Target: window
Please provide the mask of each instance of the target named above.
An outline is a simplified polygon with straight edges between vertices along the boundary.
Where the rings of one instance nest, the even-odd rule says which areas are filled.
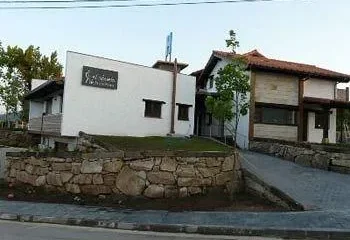
[[[262,107],[261,108],[260,106],[255,108],[255,123],[271,124],[282,125],[296,125],[297,123],[296,118],[297,120],[297,112],[291,109],[282,108]]]
[[[52,114],[52,103],[53,99],[51,98],[52,99],[48,99],[46,102],[46,106],[45,113],[48,114]]]
[[[213,88],[214,82],[214,78],[212,74],[210,77],[209,75],[209,89]]]
[[[327,120],[325,114],[321,112],[316,112],[315,115],[315,128],[318,129],[323,129],[326,124]],[[327,113],[327,117],[329,118],[329,116]],[[329,129],[329,126],[328,127]]]
[[[189,107],[191,107],[191,105],[181,104],[177,104],[178,106],[178,120],[188,121],[189,119]]]
[[[145,103],[145,109],[144,116],[147,117],[157,118],[161,118],[161,110],[162,104],[166,103],[165,102],[153,100],[149,100],[145,99],[143,100]]]
[[[59,112],[62,113],[63,109],[63,95],[60,95],[60,101],[59,105],[60,103],[59,108]]]

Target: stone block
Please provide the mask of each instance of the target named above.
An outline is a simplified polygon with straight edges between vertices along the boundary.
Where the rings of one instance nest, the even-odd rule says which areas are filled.
[[[145,190],[143,195],[149,198],[163,198],[164,194],[164,187],[157,185],[149,185]]]
[[[311,155],[300,155],[295,158],[295,163],[305,166],[310,167],[311,165],[312,159],[313,161],[313,156]]]
[[[80,189],[79,185],[75,184],[73,184],[67,183],[65,186],[66,191],[67,191],[74,194],[79,194],[81,192]]]
[[[179,165],[176,171],[176,174],[180,177],[195,177],[195,169],[193,165]]]
[[[141,178],[138,174],[127,166],[124,166],[116,179],[116,187],[122,192],[126,195],[131,196],[136,196],[141,195],[145,187],[145,179]]]
[[[59,163],[55,162],[50,166],[52,166],[52,170],[55,171],[71,171],[72,169],[72,163]]]
[[[326,155],[320,154],[316,154],[312,160],[311,164],[312,166],[312,167],[325,170],[328,170],[330,164],[330,160],[328,156]]]
[[[142,171],[140,170],[149,171],[153,169],[154,163],[153,158],[150,158],[146,159],[131,161],[130,164],[130,168],[137,171]]]
[[[18,171],[20,172],[17,172],[16,176],[16,180],[23,183],[27,183],[31,185],[34,185],[35,183],[35,181],[37,177],[29,174],[27,172],[23,171]]]
[[[232,171],[228,172],[224,172],[220,173],[215,176],[215,185],[220,186],[218,185],[223,185],[227,182],[232,181],[234,177],[234,175]]]
[[[35,175],[45,175],[49,172],[49,168],[47,167],[43,167],[35,166],[33,169],[32,174]]]
[[[92,180],[93,184],[98,185],[103,184],[103,179],[101,174],[94,174],[93,177],[93,182]]]
[[[183,188],[180,188],[179,192],[179,196],[180,198],[184,198],[188,196],[188,191],[186,187],[181,187]]]
[[[48,165],[49,165],[47,161],[43,159],[38,159],[34,157],[30,157],[32,158],[27,159],[27,162],[30,164],[35,166],[48,167]]]
[[[155,157],[155,166],[159,166],[161,164],[162,160],[162,158],[160,157]]]
[[[82,163],[72,163],[72,170],[71,170],[73,174],[80,174],[81,164]]]
[[[179,194],[179,191],[177,187],[175,186],[166,186],[164,189],[164,194],[165,198],[177,198]]]
[[[107,175],[103,175],[103,179],[104,185],[108,186],[112,186],[115,185],[116,175],[112,174],[105,174]]]
[[[25,168],[25,171],[30,174],[34,173],[33,172],[34,166],[30,164],[27,164]]]
[[[175,179],[173,174],[169,172],[149,172],[147,175],[148,180],[152,183],[157,184],[168,184],[170,185],[175,184]]]
[[[61,175],[61,179],[62,183],[65,183],[69,181],[73,176],[74,175],[70,172],[61,172],[60,175]]]
[[[346,167],[350,168],[350,160],[334,160],[336,159],[332,160],[332,165],[344,167]]]
[[[160,166],[160,170],[165,171],[174,172],[176,170],[177,166],[177,161],[173,158],[169,158],[165,157],[167,158],[163,158],[162,162]]]
[[[81,173],[101,173],[102,171],[103,166],[102,165],[102,160],[95,160],[93,161],[85,160],[82,162],[81,169]]]
[[[188,193],[191,195],[197,195],[202,193],[202,189],[199,187],[188,187]]]
[[[87,194],[93,195],[106,194],[110,194],[112,191],[110,187],[102,185],[84,185],[79,187],[82,193]]]
[[[230,157],[226,157],[222,164],[222,171],[229,171],[233,170],[234,166],[235,160],[234,156],[228,156]]]
[[[11,168],[9,172],[9,175],[7,176],[12,177],[16,177],[17,173],[17,170],[13,168]]]
[[[211,184],[211,179],[207,178],[194,178],[180,177],[182,178],[178,178],[178,182],[177,180],[178,186],[182,187],[195,186],[210,186]]]
[[[44,186],[46,183],[46,176],[39,176],[35,181],[34,186]]]
[[[206,160],[206,165],[209,167],[216,167],[221,166],[221,161],[218,161],[216,158],[212,157],[208,157]]]
[[[123,161],[115,159],[116,160],[109,161],[104,163],[103,165],[103,169],[105,172],[109,172],[116,173],[120,171],[123,165]]]
[[[207,177],[211,177],[217,174],[222,170],[218,167],[206,168],[208,167],[203,168],[199,167],[198,169],[202,176],[206,178]]]
[[[47,182],[49,185],[58,186],[63,186],[60,174],[58,174],[50,172],[50,173],[47,174]]]
[[[62,163],[66,162],[66,159],[64,158],[51,157],[47,158],[48,163],[49,162],[53,162]]]
[[[90,174],[80,174],[75,176],[74,176],[71,181],[72,183],[79,184],[91,184],[92,182],[92,175]]]

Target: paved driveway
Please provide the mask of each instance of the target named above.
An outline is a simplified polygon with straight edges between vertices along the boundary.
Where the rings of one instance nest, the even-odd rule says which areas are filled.
[[[246,151],[241,153],[242,158],[243,156],[242,166],[253,173],[257,175],[260,179],[282,191],[301,204],[307,209],[338,210],[350,210],[350,175],[342,174],[321,170],[301,166],[291,162],[274,157],[258,153]]]

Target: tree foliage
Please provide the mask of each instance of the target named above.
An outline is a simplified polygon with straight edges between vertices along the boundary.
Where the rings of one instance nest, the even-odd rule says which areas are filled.
[[[32,45],[25,49],[23,49],[17,46],[8,46],[5,50],[2,46],[0,41],[0,87],[1,85],[0,98],[1,101],[9,112],[8,113],[17,111],[17,107],[21,105],[23,112],[22,119],[26,120],[28,116],[28,104],[25,104],[24,95],[31,90],[31,79],[41,79],[52,80],[62,78],[62,65],[58,62],[56,50],[48,56],[44,55],[40,52],[40,48]]]
[[[231,132],[236,146],[237,133],[237,129],[240,117],[247,114],[249,106],[247,99],[247,94],[250,90],[249,77],[246,72],[247,65],[243,58],[236,55],[226,66],[218,70],[217,75],[214,79],[217,92],[217,96],[209,96],[206,100],[206,107],[216,119],[223,121],[227,130]],[[235,33],[232,29],[229,33],[229,39],[226,40],[227,47],[230,47],[233,54],[235,54],[235,51],[239,44]]]

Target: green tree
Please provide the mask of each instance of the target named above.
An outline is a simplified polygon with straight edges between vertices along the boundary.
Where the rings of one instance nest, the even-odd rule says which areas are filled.
[[[2,76],[8,76],[5,78],[0,76],[0,84],[5,85],[12,90],[7,89],[10,93],[15,88],[21,86],[23,87],[22,91],[18,91],[22,94],[18,98],[21,103],[22,111],[22,119],[27,121],[29,107],[27,102],[24,99],[24,95],[31,90],[31,80],[36,78],[50,80],[60,79],[62,76],[62,65],[58,62],[56,50],[48,56],[44,55],[40,52],[40,48],[31,45],[25,50],[17,46],[8,46],[6,50],[2,49],[2,53],[0,50],[0,74],[2,71]],[[17,84],[19,80],[24,84]]]
[[[247,64],[243,58],[236,55],[226,66],[218,70],[217,75],[214,79],[217,92],[216,96],[210,96],[206,98],[206,106],[215,118],[222,121],[226,129],[232,134],[234,142],[234,146],[236,149],[237,130],[240,117],[247,114],[249,106],[247,99],[247,95],[250,90],[249,77],[246,72]],[[231,48],[232,53],[235,54],[235,49],[239,46],[239,42],[237,41],[235,32],[232,29],[229,33],[229,39],[226,40],[227,47]]]

